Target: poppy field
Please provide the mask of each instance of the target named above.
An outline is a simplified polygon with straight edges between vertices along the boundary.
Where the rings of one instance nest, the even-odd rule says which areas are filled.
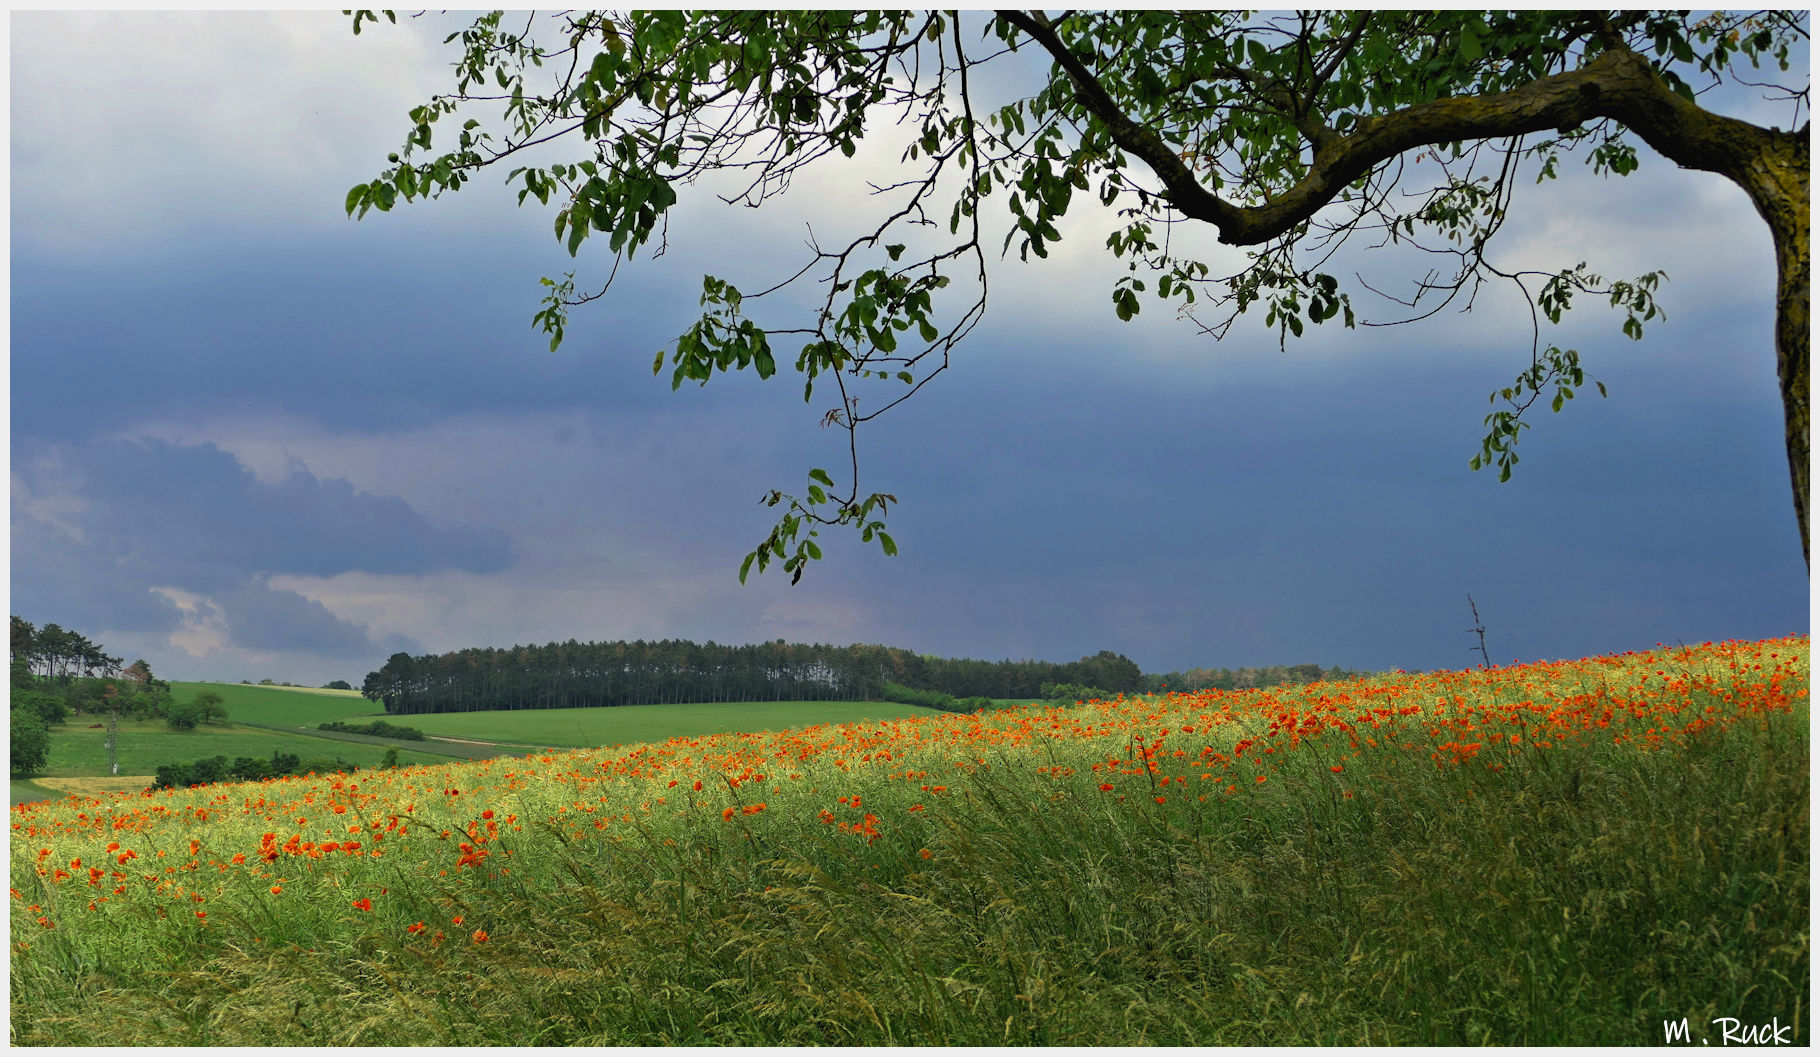
[[[1778,1022],[1808,1041],[1808,637],[1797,637],[1239,692],[1213,691],[671,739],[664,743],[25,804],[11,810],[11,1041],[26,1045],[1033,1044],[1660,1044],[1663,1020]]]

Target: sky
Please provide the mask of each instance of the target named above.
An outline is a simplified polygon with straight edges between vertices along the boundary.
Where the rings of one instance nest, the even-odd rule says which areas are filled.
[[[1363,670],[1466,668],[1478,660],[1469,594],[1497,664],[1809,631],[1809,588],[1791,503],[1771,340],[1774,267],[1768,232],[1737,187],[1644,152],[1637,174],[1602,180],[1571,159],[1556,183],[1521,187],[1494,256],[1507,267],[1587,266],[1611,278],[1664,269],[1663,321],[1633,343],[1602,305],[1580,306],[1543,340],[1574,348],[1609,391],[1536,416],[1511,482],[1468,470],[1491,394],[1529,364],[1529,313],[1507,292],[1487,289],[1472,310],[1391,328],[1317,328],[1282,351],[1259,315],[1216,342],[1151,299],[1131,323],[1115,318],[1106,212],[1072,213],[1048,261],[992,260],[988,314],[943,376],[861,434],[862,488],[898,496],[887,522],[900,554],[823,532],[825,554],[796,587],[775,571],[739,584],[738,566],[774,521],[758,500],[771,488],[800,492],[808,468],[845,465],[844,435],[818,427],[826,398],[804,405],[796,376],[723,376],[673,392],[651,357],[693,320],[704,271],[759,289],[800,265],[807,224],[826,242],[870,216],[863,180],[893,171],[891,132],[850,162],[824,166],[761,211],[723,206],[706,187],[684,188],[661,259],[634,258],[604,299],[575,310],[559,352],[530,325],[546,274],[599,283],[610,260],[590,243],[573,262],[551,236],[552,207],[520,207],[495,173],[444,199],[350,221],[341,203],[404,142],[408,109],[451,87],[446,17],[351,31],[344,15],[325,13],[10,14],[10,611],[35,623],[58,622],[171,679],[359,683],[389,655],[577,639],[874,642],[947,656],[1060,660],[1114,649],[1149,671],[1309,663]],[[1406,259],[1362,256],[1359,274],[1381,291],[1418,278]],[[1788,110],[1742,93],[1725,112],[1787,128]],[[1395,307],[1353,287],[1362,316],[1387,319]]]

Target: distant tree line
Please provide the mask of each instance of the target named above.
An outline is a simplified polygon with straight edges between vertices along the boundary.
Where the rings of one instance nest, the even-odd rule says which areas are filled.
[[[65,629],[54,623],[47,623],[40,628],[16,615],[11,615],[11,655],[14,662],[23,660],[32,674],[52,679],[64,679],[116,674],[121,670],[121,658],[108,656],[102,648],[77,632]]]
[[[1360,678],[1373,673],[1341,669],[1337,666],[1323,670],[1317,663],[1284,666],[1250,667],[1234,669],[1200,667],[1163,674],[1147,674],[1144,678],[1145,689],[1150,692],[1170,691],[1191,692],[1207,689],[1234,690],[1300,684],[1321,681],[1336,681]]]
[[[474,648],[438,655],[393,654],[380,670],[368,674],[361,692],[393,714],[705,702],[878,699],[886,682],[961,698],[1037,698],[1043,683],[1074,683],[1127,691],[1143,689],[1144,677],[1136,663],[1110,650],[1069,663],[1022,660],[987,661],[942,658],[879,645],[791,644],[781,639],[761,644],[733,646],[677,640],[591,643],[569,642],[505,648]]]

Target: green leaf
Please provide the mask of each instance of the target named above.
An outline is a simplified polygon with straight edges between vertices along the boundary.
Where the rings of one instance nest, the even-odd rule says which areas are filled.
[[[746,555],[739,572],[739,580],[742,585],[746,582],[749,571],[755,559],[760,555],[755,551]]]
[[[1477,61],[1483,54],[1482,47],[1474,27],[1469,25],[1462,28],[1458,49],[1458,56],[1461,62],[1469,64]]]
[[[883,551],[888,556],[895,556],[898,552],[897,548],[892,538],[887,534],[880,530],[877,534]]]
[[[834,484],[830,476],[823,470],[819,468],[809,470],[810,478],[823,484],[830,488],[834,488]]]

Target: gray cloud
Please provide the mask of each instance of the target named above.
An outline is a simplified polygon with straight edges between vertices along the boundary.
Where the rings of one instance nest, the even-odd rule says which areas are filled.
[[[264,483],[234,457],[211,444],[185,445],[136,438],[40,448],[14,467],[14,611],[79,627],[167,633],[184,624],[186,616],[161,589],[174,589],[201,598],[190,617],[220,618],[232,646],[350,656],[416,646],[395,632],[374,633],[337,617],[319,602],[266,584],[269,575],[329,576],[347,572],[418,574],[450,569],[484,574],[504,569],[515,560],[510,542],[500,530],[434,525],[400,498],[357,491],[347,480],[318,477],[298,465],[276,483]]]
[[[260,581],[243,588],[219,594],[212,599],[223,616],[231,644],[255,650],[301,651],[339,657],[370,657],[376,650],[420,652],[423,647],[407,637],[393,633],[376,640],[364,628],[338,618],[322,604],[294,592],[273,589]]]

